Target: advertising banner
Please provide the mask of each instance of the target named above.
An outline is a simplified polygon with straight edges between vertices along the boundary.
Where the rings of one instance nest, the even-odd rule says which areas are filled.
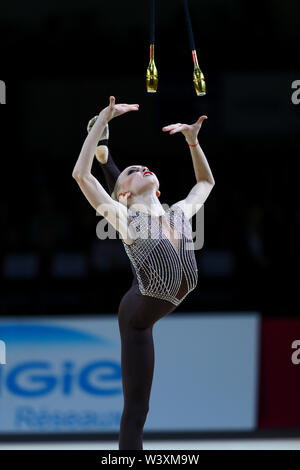
[[[0,318],[0,339],[5,347],[6,361],[0,365],[0,433],[13,432],[105,432],[118,432],[123,406],[120,335],[116,315],[77,317]],[[149,411],[144,430],[158,431],[189,430],[252,430],[256,425],[256,413],[258,362],[258,337],[259,317],[257,313],[242,312],[238,314],[202,314],[188,313],[172,314],[161,319],[153,327],[155,354],[155,363]]]

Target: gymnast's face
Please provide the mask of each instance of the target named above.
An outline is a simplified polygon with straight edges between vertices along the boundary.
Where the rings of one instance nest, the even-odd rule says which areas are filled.
[[[159,182],[155,174],[148,169],[148,167],[139,165],[135,165],[128,167],[120,174],[118,179],[119,185],[119,192],[130,192],[135,195],[140,194],[147,190],[151,188],[158,190],[159,186]]]

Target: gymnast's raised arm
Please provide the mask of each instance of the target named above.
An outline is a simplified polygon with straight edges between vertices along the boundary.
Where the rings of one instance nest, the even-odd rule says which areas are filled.
[[[177,203],[182,209],[188,218],[190,218],[201,208],[211,191],[215,183],[212,173],[204,153],[199,144],[197,137],[199,131],[204,120],[208,116],[201,116],[194,124],[190,125],[178,123],[166,126],[161,129],[165,132],[169,131],[170,135],[178,132],[182,132],[188,144],[190,149],[197,183],[193,187],[185,199],[182,200]]]
[[[80,154],[73,170],[72,176],[77,182],[85,196],[92,206],[111,223],[114,228],[119,231],[123,238],[127,239],[128,235],[127,230],[127,208],[117,201],[113,200],[109,194],[104,189],[97,179],[91,173],[91,169],[98,141],[107,123],[114,117],[118,116],[127,112],[140,109],[138,104],[133,105],[123,104],[115,105],[115,98],[111,95],[109,106],[102,110],[84,142]]]

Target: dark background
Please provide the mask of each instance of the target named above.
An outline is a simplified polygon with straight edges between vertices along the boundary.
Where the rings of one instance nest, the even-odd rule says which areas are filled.
[[[0,315],[72,314],[116,312],[122,295],[131,284],[131,270],[121,242],[117,240],[99,240],[95,234],[99,219],[72,177],[72,171],[86,135],[87,121],[107,105],[111,94],[117,102],[139,103],[140,111],[119,117],[110,122],[110,151],[121,169],[132,164],[146,164],[160,179],[161,201],[170,204],[185,197],[195,182],[190,152],[182,134],[169,135],[160,131],[164,125],[179,122],[193,123],[202,113],[208,116],[199,134],[199,140],[211,167],[216,184],[205,204],[205,239],[203,249],[196,252],[199,269],[199,284],[175,311],[256,310],[267,316],[298,316],[300,217],[298,192],[299,126],[300,105],[292,104],[292,82],[300,79],[299,52],[300,26],[299,1],[262,0],[256,5],[238,0],[189,1],[199,64],[206,78],[207,92],[206,97],[197,97],[192,84],[193,65],[183,7],[180,0],[157,2],[155,60],[159,75],[158,93],[146,94],[145,75],[149,60],[149,1],[97,1],[25,2],[14,0],[1,13],[1,79],[6,82],[7,104],[1,107],[1,292]],[[92,172],[104,184],[100,166],[95,159]]]

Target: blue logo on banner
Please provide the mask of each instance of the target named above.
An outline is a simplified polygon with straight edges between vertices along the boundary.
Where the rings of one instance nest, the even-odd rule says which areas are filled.
[[[44,360],[37,361],[33,360],[24,361],[13,366],[6,371],[6,387],[12,394],[24,397],[42,397],[58,390],[64,396],[70,396],[76,388],[91,395],[102,396],[112,396],[122,393],[121,380],[121,367],[117,361],[107,359],[92,361],[79,365],[74,361],[62,360],[58,366],[56,358],[55,362]],[[114,347],[114,342],[108,339],[78,330],[59,326],[31,324],[8,324],[0,326],[0,337],[4,339],[8,347],[13,346],[40,346],[42,351],[44,346],[55,346],[59,347],[74,344],[84,346],[96,345],[106,347]],[[4,378],[4,374],[0,374],[0,394]]]
[[[101,344],[104,346],[112,345],[112,342],[104,338],[80,331],[73,329],[60,326],[40,325],[35,324],[17,325],[12,324],[8,325],[0,326],[0,336],[7,344],[26,343],[53,343],[56,345],[59,343],[69,343],[73,342],[80,343],[94,343]]]
[[[58,374],[54,372],[51,373],[51,363],[47,361],[29,361],[18,365],[11,370],[7,377],[7,387],[13,394],[25,397],[31,397],[44,396],[52,392],[58,388],[63,395],[70,395],[73,391],[76,385],[83,391],[92,395],[105,396],[120,394],[122,391],[122,387],[104,387],[105,383],[113,381],[121,381],[121,369],[119,364],[113,361],[103,360],[101,361],[95,361],[87,364],[78,372],[74,372],[75,365],[72,361],[67,361],[62,364],[62,372]],[[27,385],[21,385],[20,382],[24,382],[25,378]]]

